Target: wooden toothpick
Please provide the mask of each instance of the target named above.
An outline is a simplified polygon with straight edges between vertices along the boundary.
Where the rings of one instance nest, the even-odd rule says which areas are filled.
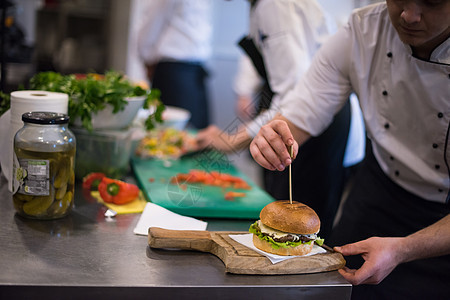
[[[289,190],[290,204],[292,204],[292,161],[291,164],[289,166]],[[293,154],[293,145],[291,145],[290,148],[290,156],[292,160]]]

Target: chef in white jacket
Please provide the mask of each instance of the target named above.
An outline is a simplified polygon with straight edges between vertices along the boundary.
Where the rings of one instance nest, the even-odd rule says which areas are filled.
[[[162,102],[167,105],[185,108],[191,112],[191,124],[197,128],[205,128],[209,123],[209,98],[206,83],[207,73],[205,69],[205,64],[211,54],[212,24],[212,0],[151,0],[142,2],[141,20],[138,31],[138,48],[139,56],[145,65],[152,88],[160,89]]]
[[[348,24],[326,42],[317,53],[308,72],[283,99],[280,115],[262,127],[250,146],[253,157],[265,168],[282,170],[292,162],[287,149],[293,145],[295,156],[298,147],[310,137],[318,134],[326,128],[352,91],[358,95],[370,141],[364,161],[359,169],[352,188],[344,206],[342,216],[327,244],[338,246],[336,250],[346,255],[347,266],[339,272],[354,285],[352,292],[352,299],[445,299],[449,297],[450,269],[450,19],[450,1],[387,0],[355,11],[350,18]]]

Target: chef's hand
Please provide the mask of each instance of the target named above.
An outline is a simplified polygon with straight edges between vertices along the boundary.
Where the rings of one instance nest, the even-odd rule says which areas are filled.
[[[200,149],[203,149],[209,147],[213,147],[219,150],[221,150],[221,148],[225,148],[224,142],[224,138],[227,134],[226,133],[221,131],[218,127],[214,125],[211,125],[206,128],[202,130],[199,131],[196,137],[197,145]]]
[[[358,242],[338,247],[334,247],[334,250],[345,256],[356,255],[361,255],[365,261],[363,265],[358,269],[349,269],[347,266],[337,271],[348,281],[353,285],[366,284],[379,284],[401,261],[401,252],[402,254],[401,242],[403,238],[389,238],[371,237],[371,238]]]
[[[196,139],[198,149],[210,148],[227,153],[230,153],[242,150],[250,144],[251,138],[247,133],[244,127],[239,128],[235,134],[229,134],[221,130],[215,125],[211,125],[206,128],[198,132]]]
[[[256,162],[265,168],[273,171],[276,170],[282,171],[293,162],[289,152],[290,146],[294,146],[293,153],[293,158],[296,157],[298,150],[298,145],[293,136],[286,120],[274,119],[262,127],[251,143],[250,148],[251,153]]]

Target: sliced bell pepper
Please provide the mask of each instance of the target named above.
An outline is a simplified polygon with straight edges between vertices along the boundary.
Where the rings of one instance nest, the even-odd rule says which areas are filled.
[[[118,180],[108,178],[104,177],[98,186],[98,190],[103,201],[107,203],[111,203],[120,205],[128,203],[132,201],[138,197],[139,193],[139,189],[136,185]]]
[[[106,177],[107,176],[103,173],[97,172],[87,174],[83,179],[83,183],[82,186],[83,190],[94,191],[98,190],[98,186],[104,177]]]
[[[251,189],[251,186],[247,184],[247,182],[241,178],[224,173],[220,173],[216,171],[208,172],[201,170],[197,170],[193,169],[195,170],[190,170],[188,174],[180,173],[178,174],[171,179],[171,183],[176,184],[185,182],[190,183],[199,183],[207,185],[217,186],[227,188],[231,187],[237,189]]]

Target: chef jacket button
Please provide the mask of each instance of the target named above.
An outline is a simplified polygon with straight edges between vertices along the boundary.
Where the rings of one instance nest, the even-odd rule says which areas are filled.
[[[400,176],[398,175],[400,174],[398,170],[396,170],[395,173],[396,176]]]
[[[391,58],[393,56],[392,53],[393,52],[388,52],[387,55],[387,57]]]
[[[384,126],[385,129],[389,129],[390,126],[389,123],[385,123]]]
[[[389,93],[385,90],[382,92],[383,96],[387,96],[388,94]]]
[[[443,114],[444,113],[440,112],[437,114],[438,118],[443,118]]]
[[[433,143],[432,147],[435,149],[438,148],[438,144],[434,143]]]
[[[436,164],[435,167],[436,170],[440,169],[440,165]]]

